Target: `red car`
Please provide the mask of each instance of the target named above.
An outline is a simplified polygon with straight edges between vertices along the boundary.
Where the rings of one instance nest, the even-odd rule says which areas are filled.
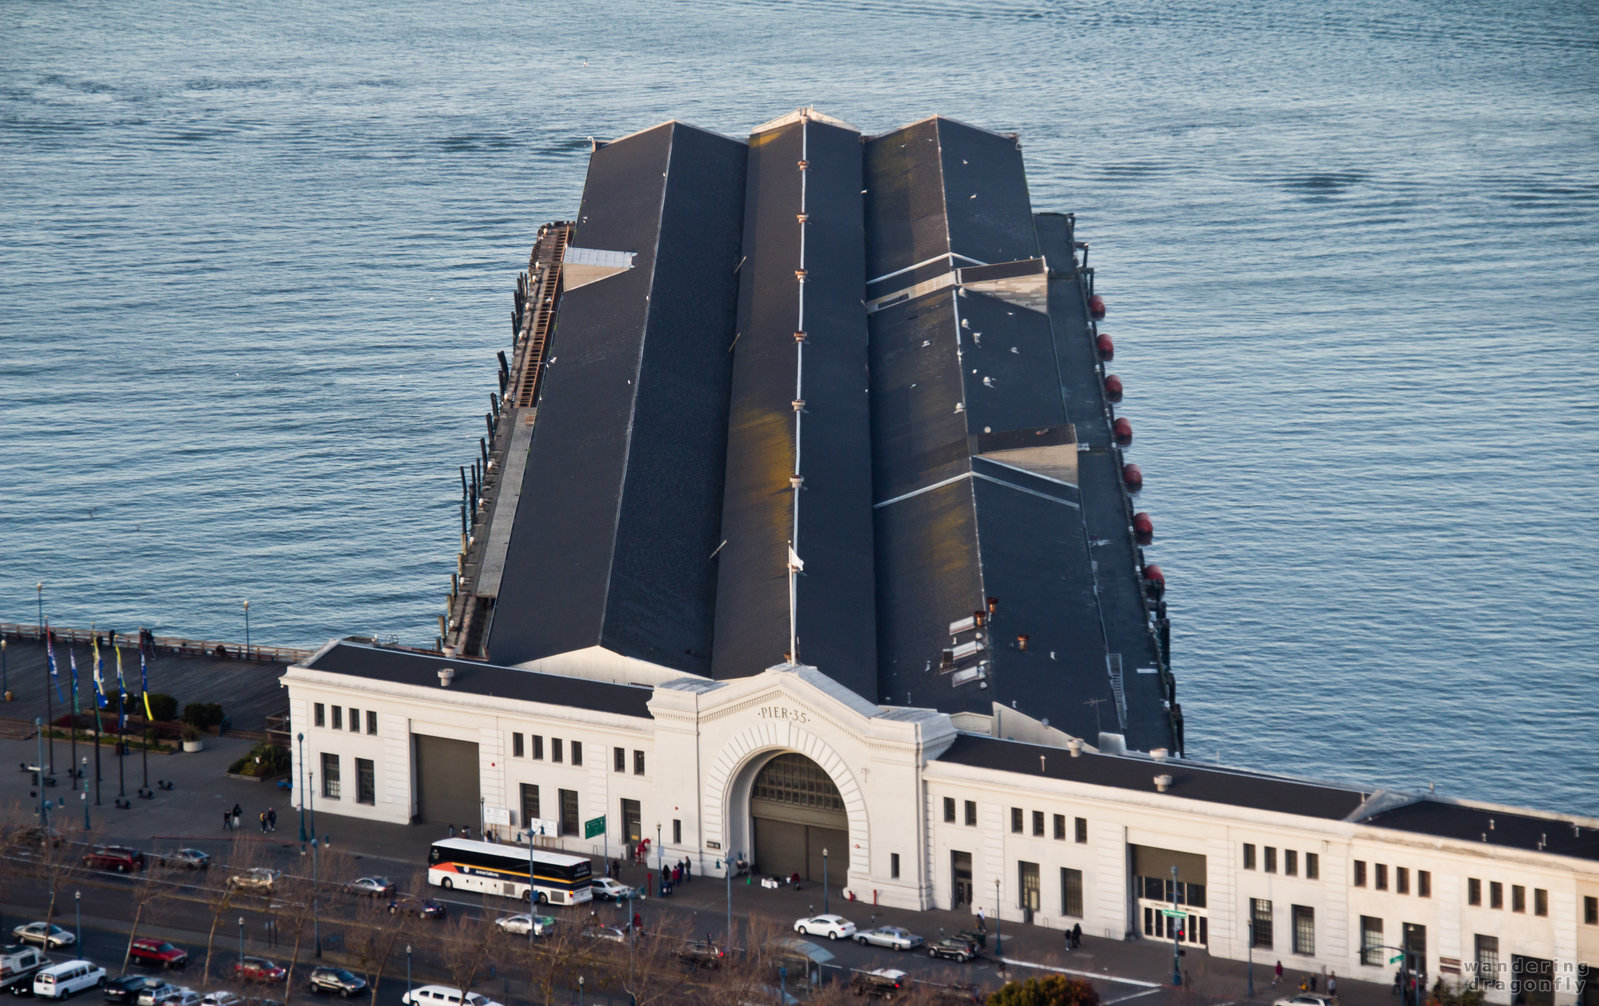
[[[93,848],[82,856],[83,865],[90,868],[114,870],[118,872],[126,872],[145,869],[146,861],[144,852],[133,848],[111,845],[101,845]]]
[[[287,978],[287,970],[269,959],[251,956],[241,958],[235,965],[234,972],[235,978],[242,981],[263,982],[281,982]]]
[[[132,961],[144,964],[174,969],[184,966],[187,960],[187,952],[165,940],[153,938],[139,938],[132,941],[129,956]]]

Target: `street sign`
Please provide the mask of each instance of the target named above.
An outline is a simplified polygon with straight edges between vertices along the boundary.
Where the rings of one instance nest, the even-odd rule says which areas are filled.
[[[606,830],[606,816],[603,815],[586,821],[584,827],[585,833],[584,835],[585,839],[592,838],[603,834]]]
[[[1399,954],[1401,955],[1390,957],[1388,963],[1393,964],[1401,962],[1404,958],[1404,954]]]
[[[1168,909],[1162,909],[1162,913],[1166,918],[1184,919],[1187,917],[1187,913],[1183,911]]]

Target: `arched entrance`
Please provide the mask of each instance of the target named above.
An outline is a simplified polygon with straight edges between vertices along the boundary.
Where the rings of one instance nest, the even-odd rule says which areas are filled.
[[[849,864],[848,818],[842,795],[825,770],[813,760],[801,754],[789,753],[775,756],[760,769],[751,788],[749,808],[753,827],[754,864],[761,873],[785,877],[795,873],[808,880],[820,883],[823,879],[823,849],[829,852],[828,872],[831,879],[843,879]]]

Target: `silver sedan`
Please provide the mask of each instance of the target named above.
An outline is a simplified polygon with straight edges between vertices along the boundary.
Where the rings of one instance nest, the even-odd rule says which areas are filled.
[[[859,944],[887,947],[897,951],[903,951],[924,946],[924,939],[902,927],[894,926],[884,926],[857,932],[854,938]]]

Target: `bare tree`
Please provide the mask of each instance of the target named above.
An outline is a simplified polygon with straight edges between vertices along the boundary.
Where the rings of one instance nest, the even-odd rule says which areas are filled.
[[[369,986],[370,1002],[376,1006],[378,990],[388,962],[393,957],[396,947],[420,935],[420,919],[408,913],[390,911],[388,898],[354,895],[357,900],[354,910],[355,921],[345,942],[345,951],[355,957],[357,965],[372,976]],[[413,889],[426,882],[424,877],[413,879]]]
[[[293,946],[284,987],[285,1005],[293,999],[295,987],[294,980],[300,961],[303,944],[309,930],[313,937],[320,936],[319,911],[326,905],[330,886],[327,877],[347,875],[353,859],[341,850],[336,853],[324,850],[315,840],[304,849],[300,869],[292,874],[286,872],[274,885],[273,906],[288,923],[293,933]],[[321,949],[319,942],[314,949],[319,957]]]
[[[258,902],[270,902],[273,896],[275,883],[263,890],[245,887],[240,884],[241,879],[248,877],[251,870],[261,867],[265,860],[264,851],[259,841],[242,837],[235,832],[227,864],[229,873],[221,882],[205,888],[205,902],[212,916],[206,944],[206,959],[202,980],[206,985],[210,985],[216,934],[223,917],[232,914],[231,910],[241,903],[256,907]]]
[[[148,863],[146,868],[133,884],[130,893],[133,912],[128,932],[128,939],[119,973],[126,973],[131,954],[131,948],[145,914],[156,902],[169,893],[168,886],[158,874],[154,866]]]

